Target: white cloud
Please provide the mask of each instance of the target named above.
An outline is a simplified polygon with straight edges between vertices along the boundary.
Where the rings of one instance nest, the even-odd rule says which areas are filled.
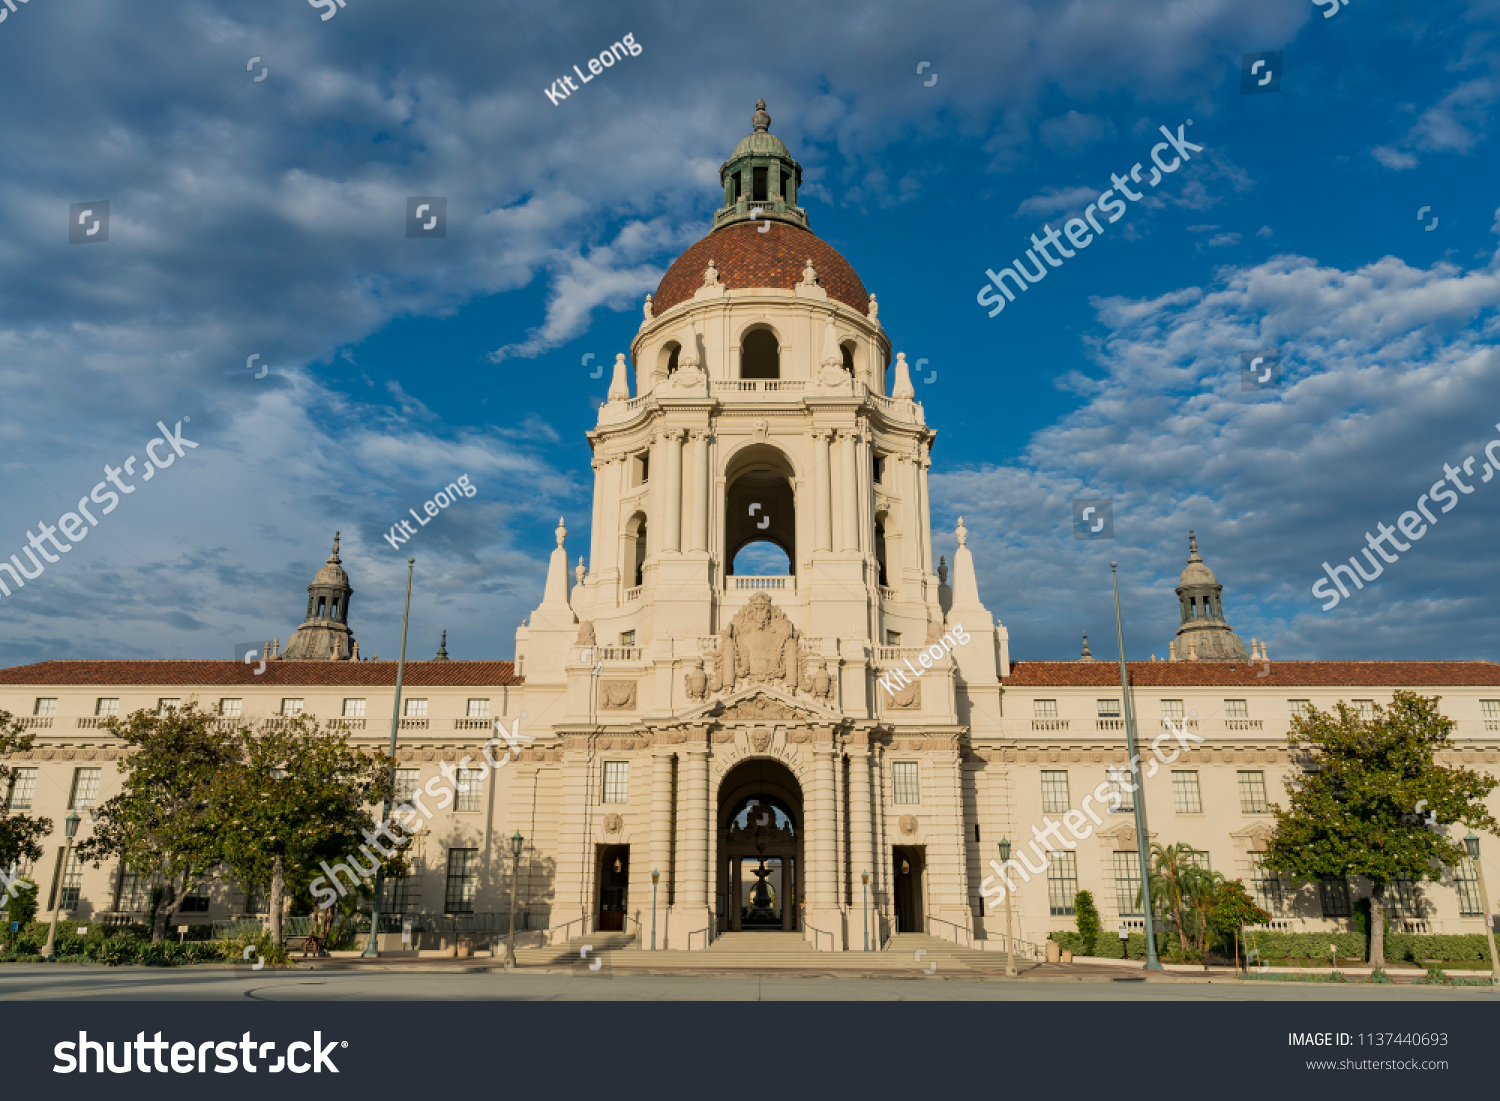
[[[1046,219],[1058,214],[1082,211],[1088,203],[1096,201],[1100,193],[1099,189],[1086,186],[1078,186],[1070,188],[1050,188],[1021,201],[1015,215]]]

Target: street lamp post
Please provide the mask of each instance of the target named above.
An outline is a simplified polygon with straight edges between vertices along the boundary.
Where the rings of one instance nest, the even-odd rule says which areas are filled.
[[[868,893],[869,873],[867,869],[861,873],[861,880],[863,887],[863,904],[862,908],[864,919],[864,951],[868,952],[870,948],[869,940],[868,903]]]
[[[1111,562],[1122,690],[1127,741],[1127,758],[1132,779],[1134,816],[1143,907],[1144,911],[1147,954],[1145,970],[1162,970],[1156,947],[1153,906],[1150,893],[1148,839],[1146,823],[1144,783],[1139,768],[1136,734],[1126,663],[1118,588],[1117,563]]]
[[[657,908],[657,892],[660,872],[654,869],[651,873],[651,878],[653,885],[652,932],[651,933],[651,950],[656,950],[656,930]]]
[[[404,669],[404,663],[414,562],[414,557],[408,559],[408,582],[406,593],[392,717],[389,742],[389,754],[391,762],[390,786],[394,786],[395,761]],[[372,892],[371,927],[368,942],[362,954],[364,958],[379,958],[378,939],[381,901],[384,877],[383,867],[378,862]],[[393,791],[388,791],[384,802],[381,823],[388,822],[391,816]]]
[[[48,937],[41,954],[44,959],[52,959],[55,954],[55,942],[59,913],[62,907],[64,886],[62,880],[66,878],[70,862],[71,849],[81,820],[76,811],[71,811],[65,820],[66,847],[61,869],[61,878],[54,888],[55,897]]]
[[[1492,969],[1492,985],[1500,985],[1500,957],[1497,953],[1496,942],[1485,882],[1480,861],[1479,838],[1471,829],[1463,840],[1475,867]]]
[[[515,932],[519,861],[524,845],[524,838],[518,829],[511,839],[511,845],[513,856],[513,868],[510,895],[510,905],[507,940],[507,953],[504,967],[508,970],[516,968],[515,945]]]
[[[1018,972],[1016,967],[1012,934],[1012,910],[1011,893],[1007,886],[1005,894],[1006,947],[1007,955],[1006,976],[1011,977],[1016,977]],[[1012,846],[1008,839],[1003,838],[998,844],[1001,866],[1002,870],[1009,860]]]

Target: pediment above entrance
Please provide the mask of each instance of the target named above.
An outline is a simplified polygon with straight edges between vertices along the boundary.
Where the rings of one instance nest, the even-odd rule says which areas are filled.
[[[839,713],[798,698],[779,686],[769,685],[752,685],[700,706],[682,715],[679,720],[684,723],[713,722],[728,726],[747,724],[772,724],[785,726],[838,725],[844,720]]]

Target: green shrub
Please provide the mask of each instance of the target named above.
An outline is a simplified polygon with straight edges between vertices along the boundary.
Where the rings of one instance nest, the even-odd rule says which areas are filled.
[[[1097,908],[1091,892],[1087,890],[1080,890],[1075,896],[1074,902],[1076,926],[1082,943],[1092,948],[1102,928]],[[1088,954],[1075,949],[1075,954]]]
[[[1489,962],[1487,937],[1483,934],[1436,935],[1432,934],[1388,934],[1385,941],[1385,952],[1388,959],[1418,962],[1425,960],[1439,960],[1449,962]]]
[[[1091,942],[1086,941],[1081,933],[1066,931],[1049,933],[1049,940],[1058,944],[1063,951],[1071,952],[1075,955],[1088,955],[1091,953],[1086,950],[1086,945],[1091,946]]]
[[[1428,984],[1437,985],[1449,985],[1450,980],[1446,973],[1439,967],[1429,967],[1424,981]]]
[[[1367,982],[1378,984],[1392,984],[1393,980],[1389,977],[1383,968],[1376,968],[1369,977]]]
[[[1093,955],[1100,958],[1115,959],[1125,958],[1125,942],[1121,940],[1115,932],[1102,930],[1095,938]]]

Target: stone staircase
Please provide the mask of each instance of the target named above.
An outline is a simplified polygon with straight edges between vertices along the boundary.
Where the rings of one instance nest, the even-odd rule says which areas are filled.
[[[910,961],[909,966],[924,970],[937,963],[938,973],[948,970],[964,972],[997,972],[1003,975],[1007,959],[1003,952],[991,952],[960,946],[939,937],[921,933],[898,933],[891,937],[884,954],[889,957]],[[1017,961],[1018,970],[1030,962],[1018,956]]]
[[[516,948],[517,963],[521,966],[569,966],[583,960],[582,949],[590,945],[590,957],[598,956],[610,959],[617,953],[629,951],[639,951],[636,935],[618,932],[603,932],[573,938],[565,943],[541,947]],[[500,957],[504,956],[503,941],[495,954]]]

